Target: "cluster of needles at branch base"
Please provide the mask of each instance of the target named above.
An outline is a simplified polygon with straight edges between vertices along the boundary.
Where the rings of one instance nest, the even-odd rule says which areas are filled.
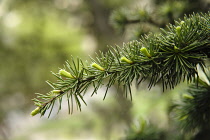
[[[198,80],[199,82],[198,83],[194,83],[189,86],[187,91],[187,95],[186,93],[183,94],[180,102],[179,103],[175,103],[174,106],[173,110],[176,114],[176,116],[179,120],[179,123],[182,129],[187,132],[201,130],[209,127],[210,121],[210,83],[210,66],[208,69],[208,67],[204,69],[205,71],[205,79],[201,79],[200,76]]]

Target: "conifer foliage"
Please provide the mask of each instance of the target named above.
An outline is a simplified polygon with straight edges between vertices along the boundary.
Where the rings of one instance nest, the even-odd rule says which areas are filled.
[[[210,73],[210,68],[208,65],[207,68],[206,68],[202,71],[203,75],[201,78],[198,78],[198,83],[196,84],[192,84],[188,87],[187,94],[186,93],[182,94],[182,98],[181,98],[180,102],[175,104],[174,109],[176,113],[176,115],[179,120],[180,125],[183,130],[187,132],[192,131],[203,131],[207,129],[209,129],[210,121]]]
[[[96,94],[98,89],[104,84],[106,84],[106,91],[104,96],[104,100],[109,89],[114,83],[124,88],[126,97],[130,97],[132,100],[131,86],[134,79],[139,84],[145,80],[149,80],[148,88],[151,88],[161,81],[163,89],[169,88],[173,88],[182,81],[193,82],[200,81],[195,77],[198,77],[198,71],[196,66],[199,65],[203,70],[205,67],[205,59],[209,58],[210,36],[210,13],[201,14],[194,14],[187,16],[182,20],[175,21],[175,25],[169,24],[166,29],[160,29],[163,31],[159,34],[149,34],[144,36],[139,40],[131,41],[123,45],[123,47],[116,46],[114,47],[110,47],[107,53],[100,52],[95,59],[91,58],[92,63],[88,64],[84,63],[80,58],[76,59],[72,58],[70,61],[66,61],[65,67],[58,72],[53,74],[58,80],[54,82],[48,81],[47,82],[53,89],[48,93],[44,94],[36,93],[38,98],[32,99],[37,107],[31,114],[33,116],[39,113],[43,116],[47,110],[50,110],[48,116],[50,116],[56,101],[58,101],[59,105],[58,111],[60,110],[63,96],[67,96],[67,102],[70,115],[73,111],[73,105],[76,105],[80,111],[82,103],[86,104],[85,99],[83,97],[90,86],[94,87],[92,95]],[[192,86],[189,91],[189,98],[184,98],[186,100],[192,100],[192,102],[199,102],[195,96],[200,96],[194,93],[194,91],[204,87],[200,84],[197,86]],[[187,116],[183,119],[188,119],[191,121],[190,116]],[[199,120],[202,118],[196,118]]]

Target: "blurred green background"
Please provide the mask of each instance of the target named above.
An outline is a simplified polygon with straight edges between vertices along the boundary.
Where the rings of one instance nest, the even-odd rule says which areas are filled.
[[[138,39],[142,34],[150,32],[159,32],[160,27],[164,28],[166,24],[174,22],[174,19],[182,18],[186,14],[190,14],[194,12],[208,11],[210,3],[208,0],[184,0],[180,1],[168,0],[0,0],[0,90],[0,140],[85,140],[110,140],[125,139],[128,130],[138,131],[139,124],[146,120],[146,123],[156,124],[159,130],[169,128],[169,120],[167,112],[167,107],[174,95],[186,86],[181,85],[179,89],[172,92],[167,91],[163,95],[161,89],[157,86],[150,91],[146,89],[146,82],[137,89],[133,87],[134,98],[133,102],[120,96],[115,87],[111,88],[107,99],[103,102],[104,88],[100,89],[98,94],[90,98],[88,94],[85,97],[89,106],[83,106],[83,112],[74,112],[73,115],[69,115],[64,102],[62,111],[57,115],[54,113],[49,120],[45,117],[41,118],[38,116],[32,117],[29,115],[34,106],[31,99],[35,97],[35,92],[44,93],[48,92],[51,88],[44,82],[47,80],[55,80],[50,71],[56,72],[62,67],[66,60],[70,60],[71,56],[89,60],[88,55],[94,56],[94,52],[101,50],[105,52],[107,49],[107,45],[119,45],[132,39]],[[123,18],[117,12],[122,11],[133,20],[138,19],[138,22],[130,23],[125,25],[120,22]],[[173,128],[169,129],[174,132]]]

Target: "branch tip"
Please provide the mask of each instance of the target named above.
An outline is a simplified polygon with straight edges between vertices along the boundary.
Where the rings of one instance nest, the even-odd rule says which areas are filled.
[[[99,65],[95,63],[92,63],[91,66],[99,70],[104,71],[105,69]]]
[[[190,95],[186,94],[183,94],[183,98],[188,99],[192,99],[190,100],[194,99],[194,97]]]
[[[70,74],[70,73],[63,69],[62,69],[60,70],[59,71],[59,75],[69,78],[75,79],[75,77]]]
[[[33,116],[37,115],[40,111],[40,107],[38,107],[32,111],[30,115]]]
[[[177,36],[178,35],[180,35],[181,31],[181,26],[177,26],[176,29]]]
[[[148,48],[142,47],[140,50],[143,54],[149,58],[151,58],[151,56],[147,49]]]
[[[134,62],[130,60],[125,57],[121,57],[120,61],[123,62],[125,62],[131,64]]]

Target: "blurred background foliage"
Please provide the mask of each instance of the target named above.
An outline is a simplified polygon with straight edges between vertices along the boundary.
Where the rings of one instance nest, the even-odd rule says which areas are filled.
[[[168,118],[168,108],[173,96],[182,90],[185,86],[181,85],[181,88],[172,92],[168,91],[162,95],[161,88],[157,87],[149,91],[145,89],[146,83],[137,89],[133,87],[134,99],[132,102],[120,96],[121,91],[117,93],[115,87],[112,88],[107,99],[102,101],[104,89],[102,88],[98,95],[95,97],[86,96],[91,106],[83,107],[83,112],[76,112],[71,116],[67,115],[67,108],[63,107],[63,111],[58,115],[54,114],[52,118],[48,120],[46,118],[32,117],[28,115],[34,106],[31,100],[36,92],[44,93],[49,91],[49,88],[44,81],[54,79],[49,71],[57,72],[58,68],[62,68],[65,61],[72,56],[84,59],[88,59],[88,55],[94,56],[94,52],[98,50],[107,51],[107,45],[121,44],[132,39],[137,39],[142,35],[149,32],[160,32],[159,28],[165,28],[166,24],[174,22],[174,19],[182,18],[186,14],[191,14],[194,12],[208,12],[210,4],[209,0],[103,0],[9,0],[0,0],[0,7],[0,80],[0,140],[40,140],[44,139],[53,140],[63,140],[67,139],[84,140],[93,140],[98,139],[110,140],[123,139],[127,140],[150,139],[165,139],[173,137],[173,139],[187,139],[191,136],[182,135],[174,128],[170,127],[171,123],[175,123]],[[146,128],[142,132],[142,124]],[[139,137],[137,132],[144,134]]]

